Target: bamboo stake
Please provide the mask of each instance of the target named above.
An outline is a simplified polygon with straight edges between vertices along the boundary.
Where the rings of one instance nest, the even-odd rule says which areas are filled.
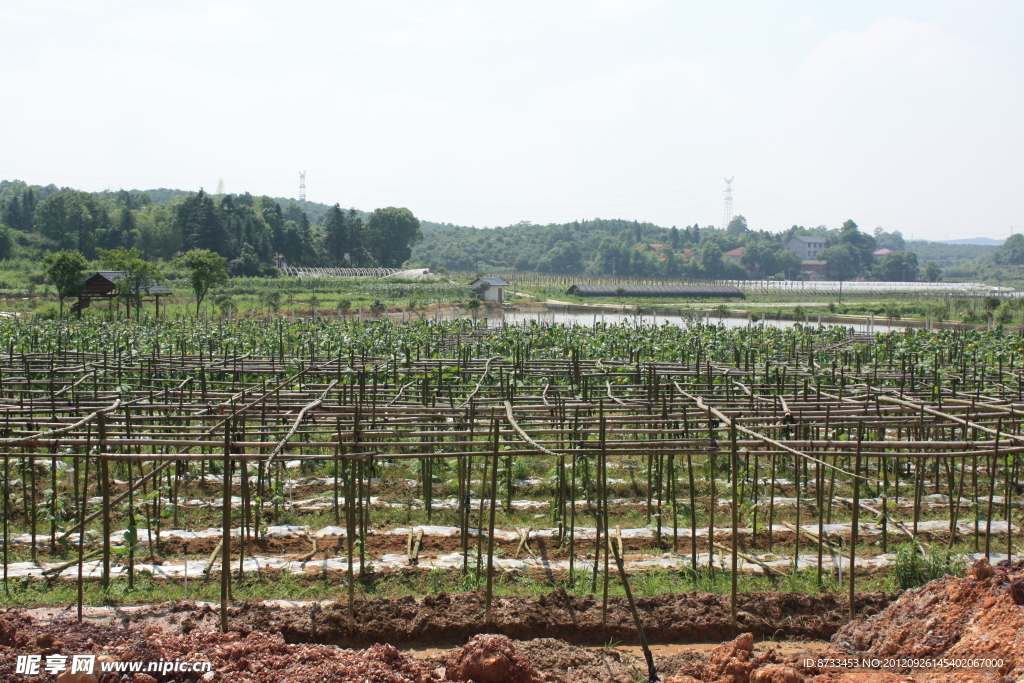
[[[228,606],[231,576],[230,566],[231,522],[231,462],[230,458],[231,444],[231,424],[229,420],[224,426],[223,473],[222,531],[221,546],[222,551],[221,562],[220,627],[222,632],[228,632]]]
[[[857,476],[853,482],[853,508],[851,528],[849,587],[849,617],[852,622],[855,618],[856,614],[855,578],[856,574],[856,547],[858,539],[860,500],[860,479],[861,455],[859,445],[863,435],[863,427],[861,423],[858,427],[858,449],[855,459],[854,472]]]
[[[500,435],[498,420],[493,419],[493,445],[491,475],[490,513],[488,527],[488,540],[487,563],[485,617],[485,623],[491,624],[491,609],[493,593],[493,579],[494,537],[497,490]]]
[[[652,653],[647,642],[642,622],[634,601],[621,555],[613,544],[612,549],[615,555],[615,560],[630,609],[631,613],[648,669],[648,683],[655,683],[660,680],[653,658]]]
[[[732,489],[731,516],[731,588],[730,605],[731,617],[734,627],[737,623],[738,563],[739,523],[739,504],[737,486],[739,475],[739,469],[738,454],[736,444],[736,426],[734,422],[730,424],[731,485]]]
[[[110,579],[111,521],[110,487],[108,463],[103,445],[106,434],[106,414],[101,414],[98,419],[99,454],[98,452],[99,475],[102,499],[102,541],[103,551],[101,581],[101,586],[105,591],[109,586]],[[35,546],[35,542],[33,537],[33,549]]]

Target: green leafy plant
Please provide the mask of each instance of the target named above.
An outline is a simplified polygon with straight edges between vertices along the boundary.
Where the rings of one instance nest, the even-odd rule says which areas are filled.
[[[966,570],[966,565],[963,558],[953,553],[949,549],[932,546],[924,549],[916,540],[900,546],[897,550],[893,573],[894,581],[898,587],[906,589],[917,587],[948,574],[955,576],[963,576]]]

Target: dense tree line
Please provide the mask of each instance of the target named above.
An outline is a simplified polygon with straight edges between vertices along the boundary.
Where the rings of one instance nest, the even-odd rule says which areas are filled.
[[[899,231],[865,233],[851,220],[836,228],[795,226],[778,233],[751,229],[742,215],[723,228],[696,225],[666,228],[646,222],[598,219],[539,225],[526,221],[506,227],[481,229],[421,222],[407,209],[390,207],[366,213],[334,206],[245,194],[189,193],[167,189],[89,193],[68,188],[29,186],[19,181],[0,181],[0,259],[19,254],[35,258],[51,252],[78,251],[91,261],[103,250],[136,249],[146,261],[165,261],[197,248],[227,258],[229,273],[236,276],[273,275],[276,253],[289,265],[315,267],[400,266],[407,262],[453,270],[517,270],[565,274],[726,279],[803,277],[800,255],[786,247],[793,235],[818,235],[827,245],[818,258],[828,261],[827,276],[833,279],[872,278],[898,281],[940,277],[937,265],[924,270],[918,263],[919,242],[908,246]],[[1021,262],[1009,245],[1003,263]],[[872,253],[884,246],[894,252],[878,259]],[[742,247],[742,254],[726,254]]]
[[[777,278],[798,279],[802,277],[801,256],[785,246],[793,235],[818,235],[827,243],[820,259],[829,259],[828,276],[839,280],[861,276],[913,281],[920,274],[915,255],[906,251],[902,234],[877,229],[873,235],[862,232],[852,220],[837,228],[794,226],[780,233],[750,229],[744,216],[736,216],[725,229],[695,225],[668,228],[635,221],[594,219],[561,224],[538,225],[527,222],[490,229],[477,229],[446,224],[424,223],[424,239],[413,248],[412,260],[420,264],[457,270],[518,270],[580,275],[600,275],[745,279],[750,278]],[[872,253],[883,246],[895,252],[877,261]],[[742,248],[738,261],[725,253]]]
[[[409,258],[412,246],[421,236],[419,220],[406,208],[386,207],[368,214],[310,203],[282,202],[266,196],[194,193],[165,190],[153,191],[164,203],[154,201],[148,192],[126,191],[90,193],[68,188],[29,186],[19,181],[1,181],[0,186],[0,259],[18,254],[35,258],[50,252],[76,251],[92,261],[102,252],[117,249],[136,249],[146,261],[167,261],[180,254],[199,248],[227,258],[230,274],[240,277],[276,274],[275,255],[280,253],[287,264],[298,266],[400,266]],[[302,206],[315,208],[316,223]]]

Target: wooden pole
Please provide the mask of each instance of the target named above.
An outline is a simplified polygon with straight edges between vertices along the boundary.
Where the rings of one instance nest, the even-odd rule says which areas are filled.
[[[228,606],[231,576],[230,567],[231,526],[231,462],[230,458],[231,444],[231,422],[229,419],[224,426],[222,510],[221,585],[221,595],[220,624],[222,632],[228,632]]]
[[[731,482],[731,528],[731,592],[730,605],[732,624],[737,625],[738,562],[739,542],[738,526],[739,516],[738,484],[739,472],[738,454],[736,442],[736,436],[735,419],[730,424]]]
[[[110,488],[108,461],[106,457],[106,450],[104,442],[106,438],[106,415],[101,413],[98,417],[99,450],[98,454],[99,470],[103,511],[102,512],[102,562],[101,585],[104,590],[108,588],[110,579],[111,523]],[[84,533],[84,527],[81,533]]]
[[[493,574],[494,540],[498,470],[500,435],[498,418],[495,418],[493,424],[493,445],[491,475],[490,508],[489,514],[486,586],[485,622],[491,624],[491,611],[493,592]]]
[[[856,615],[856,580],[856,548],[858,540],[859,524],[860,494],[861,443],[863,435],[863,422],[859,422],[857,434],[858,444],[857,452],[855,456],[853,487],[853,508],[851,528],[849,586],[849,617],[852,622]]]

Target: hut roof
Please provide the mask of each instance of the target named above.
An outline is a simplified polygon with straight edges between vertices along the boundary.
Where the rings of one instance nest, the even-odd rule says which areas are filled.
[[[83,296],[96,297],[108,296],[114,292],[116,283],[124,279],[126,274],[122,271],[99,271],[82,282],[82,292]],[[151,284],[145,290],[144,294],[151,295],[161,295],[172,294],[171,290],[165,286],[157,284]]]
[[[491,286],[508,286],[508,283],[503,280],[499,278],[489,277],[482,277],[474,280],[471,284],[471,286],[479,282],[484,282]]]
[[[567,294],[574,294],[580,296],[604,296],[702,298],[746,298],[742,291],[736,287],[720,285],[608,285],[583,284],[574,284],[567,290]]]

